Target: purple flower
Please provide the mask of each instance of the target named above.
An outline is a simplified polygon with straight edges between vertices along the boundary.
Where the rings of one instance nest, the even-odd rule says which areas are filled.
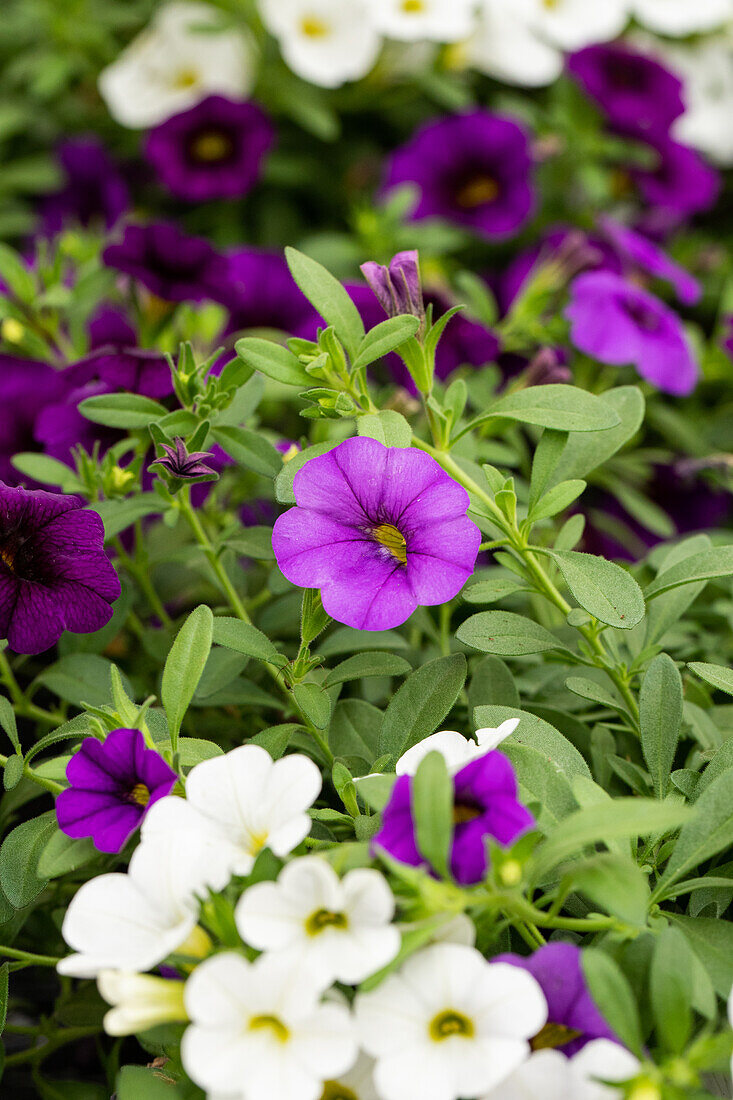
[[[720,174],[707,164],[697,152],[666,137],[658,137],[647,141],[657,158],[657,165],[651,169],[633,168],[629,174],[636,185],[642,198],[660,214],[665,214],[671,224],[681,221],[687,216],[710,209],[716,202],[721,186]]]
[[[419,270],[417,250],[399,252],[390,260],[389,268],[372,261],[361,265],[361,270],[367,283],[387,315],[391,317],[407,314],[416,316],[422,320],[426,316]]]
[[[101,518],[96,512],[84,508],[79,498],[53,494],[45,491],[9,487],[0,482],[0,637],[6,638],[10,647],[20,653],[39,653],[53,645],[65,630],[81,633],[93,632],[104,626],[112,616],[111,604],[120,596],[120,581],[103,548],[104,529]]]
[[[167,301],[199,301],[207,299],[219,300],[227,279],[227,263],[225,258],[203,239],[186,235],[174,225],[166,223],[156,223],[149,225],[129,225],[125,227],[122,239],[119,243],[109,245],[103,252],[104,263],[138,280],[154,294]]]
[[[44,236],[53,236],[70,224],[78,224],[87,227],[97,223],[103,228],[111,228],[129,207],[130,199],[127,185],[117,166],[94,136],[72,139],[62,144],[58,153],[58,158],[67,180],[60,190],[45,197],[40,204],[42,222],[41,229]]]
[[[230,310],[230,318],[227,333],[255,328],[268,328],[307,339],[315,338],[320,318],[294,281],[284,258],[280,253],[245,248],[233,251],[227,258],[227,276],[216,299]]]
[[[152,804],[171,792],[177,780],[176,774],[157,752],[145,747],[144,737],[139,730],[123,728],[111,731],[103,743],[93,737],[84,739],[78,752],[68,763],[66,773],[70,786],[59,794],[56,801],[56,813],[60,830],[72,838],[91,837],[98,850],[109,853],[118,853],[141,822]]]
[[[694,305],[699,301],[702,291],[700,284],[682,267],[669,258],[665,252],[646,236],[607,217],[600,217],[599,226],[604,235],[614,248],[625,270],[632,273],[641,272],[657,278],[670,284],[681,302],[685,305]]]
[[[571,323],[571,339],[578,349],[606,364],[619,366],[633,364],[641,376],[663,391],[677,395],[687,395],[695,388],[698,370],[679,318],[669,307],[645,290],[610,272],[601,271],[583,274],[574,281],[565,314]]]
[[[150,132],[145,149],[146,156],[167,188],[176,196],[192,202],[205,202],[221,198],[237,198],[251,190],[260,175],[263,158],[273,143],[274,129],[268,117],[257,104],[233,101],[213,94],[187,110],[168,119]]]
[[[184,440],[177,436],[173,446],[160,444],[165,453],[163,457],[155,459],[153,466],[157,465],[162,467],[174,478],[187,481],[204,477],[208,479],[214,479],[218,476],[215,470],[206,464],[206,460],[210,460],[214,457],[211,452],[188,452]]]
[[[556,1048],[568,1057],[572,1057],[590,1041],[602,1038],[618,1042],[617,1038],[601,1014],[591,996],[582,971],[581,950],[571,943],[553,942],[545,945],[528,957],[505,953],[494,958],[491,962],[505,962],[525,970],[532,975],[541,987],[548,1005],[548,1022],[539,1034],[530,1043],[534,1050],[550,1047]]]
[[[12,456],[20,452],[39,450],[34,433],[34,426],[37,418],[45,407],[61,398],[67,388],[62,371],[56,371],[46,363],[7,355],[0,355],[0,478],[7,483],[15,483],[22,477],[11,463]]]
[[[505,238],[517,231],[530,215],[534,204],[534,194],[531,181],[531,159],[526,133],[517,123],[483,109],[427,123],[417,130],[408,143],[394,152],[388,170],[386,186],[390,188],[407,183],[416,183],[421,196],[412,218],[441,217],[460,224],[489,239]]]
[[[443,603],[455,596],[473,571],[482,535],[465,514],[469,503],[468,495],[428,454],[408,448],[389,448],[370,438],[350,438],[326,454],[310,460],[295,475],[294,490],[298,506],[279,517],[273,531],[273,547],[280,569],[294,585],[321,589],[324,610],[336,620],[358,629],[379,630],[399,626],[418,606]]]
[[[644,132],[666,135],[672,123],[683,114],[682,82],[656,60],[621,43],[590,45],[571,55],[567,62],[567,68],[588,94],[596,100],[612,123]]]
[[[454,828],[450,861],[451,873],[458,883],[467,886],[483,880],[487,870],[486,838],[491,837],[502,845],[509,845],[519,836],[534,825],[534,817],[517,799],[517,784],[513,768],[507,757],[496,751],[492,751],[468,763],[454,777]],[[426,862],[417,847],[411,802],[412,777],[405,775],[397,779],[389,801],[383,812],[382,827],[372,841],[374,849],[382,848],[398,861],[419,867]]]

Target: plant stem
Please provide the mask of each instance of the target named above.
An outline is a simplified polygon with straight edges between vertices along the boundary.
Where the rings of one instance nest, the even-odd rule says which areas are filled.
[[[112,541],[121,564],[137,584],[145,596],[151,609],[166,627],[171,625],[172,621],[152,584],[146,564],[137,562],[127,554],[118,536],[110,541]]]
[[[59,712],[53,712],[37,706],[27,699],[16,678],[4,651],[0,651],[0,678],[7,688],[15,710],[19,716],[33,719],[54,726],[61,725],[66,719],[64,715]]]
[[[0,955],[25,962],[30,965],[34,965],[55,967],[60,960],[60,958],[26,952],[22,950],[0,945]]]

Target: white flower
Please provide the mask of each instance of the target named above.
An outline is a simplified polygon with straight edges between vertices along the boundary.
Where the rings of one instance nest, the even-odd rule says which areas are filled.
[[[293,754],[276,761],[259,745],[243,745],[226,754],[203,761],[193,768],[186,779],[186,800],[168,796],[154,804],[144,821],[142,832],[143,842],[157,833],[199,835],[209,844],[212,862],[218,875],[225,869],[241,876],[249,873],[259,852],[266,847],[278,856],[288,855],[309,833],[311,822],[306,811],[314,802],[321,788],[321,774],[314,762],[302,754]]]
[[[374,869],[356,869],[348,872],[341,881],[329,863],[316,856],[305,856],[285,865],[276,882],[262,882],[249,887],[238,903],[235,914],[237,928],[245,941],[260,950],[288,952],[309,964],[328,981],[335,980],[356,985],[390,962],[400,950],[401,938],[398,928],[390,923],[394,913],[394,897],[384,877]]]
[[[188,1020],[184,1005],[184,982],[135,973],[105,970],[99,974],[97,983],[100,993],[105,1000],[114,1006],[104,1017],[104,1028],[107,1034],[114,1036],[131,1035],[162,1023]]]
[[[475,20],[476,0],[372,0],[372,17],[377,28],[383,34],[392,38],[410,41],[426,39],[439,42],[454,42],[467,37],[471,33]]]
[[[603,0],[599,2],[583,0],[532,0],[532,10],[530,17],[531,25],[538,35],[558,47],[567,50],[576,50],[588,45],[613,39],[624,30],[629,18],[629,0]],[[517,0],[508,0],[511,5]]]
[[[331,1080],[326,1082],[321,1100],[382,1100],[375,1086],[373,1076],[374,1061],[361,1052],[354,1067],[346,1073],[339,1076],[338,1080]]]
[[[93,977],[103,970],[145,971],[160,963],[172,952],[196,954],[206,950],[209,945],[208,937],[197,926],[199,903],[195,895],[206,894],[208,885],[220,890],[225,883],[212,869],[209,844],[202,838],[189,837],[184,843],[172,832],[140,844],[131,857],[128,873],[103,874],[84,883],[69,904],[62,926],[62,934],[67,944],[79,953],[60,960],[57,967],[59,973],[80,977]]]
[[[175,0],[159,9],[151,24],[99,75],[99,89],[113,117],[122,125],[133,128],[153,126],[194,105],[208,95],[215,93],[236,98],[246,97],[254,83],[253,58],[248,40],[237,30],[210,30],[217,26],[218,16],[216,9],[193,0]]]
[[[334,1080],[351,1068],[358,1054],[349,1012],[338,1004],[320,1004],[323,985],[308,967],[293,965],[293,960],[281,955],[264,954],[251,963],[238,954],[227,952],[211,957],[195,969],[185,986],[185,1005],[192,1022],[183,1036],[181,1055],[185,1070],[196,1084],[211,1093],[234,1094],[248,1100],[319,1100],[325,1080]]]
[[[376,1060],[375,1083],[384,1100],[402,1100],[413,1096],[425,1100],[455,1100],[488,1091],[512,1073],[530,1054],[528,1039],[539,1031],[547,1020],[547,1006],[539,985],[528,973],[505,963],[488,963],[476,949],[453,944],[436,944],[417,953],[373,991],[356,995],[355,1009],[357,1029],[361,1044]]]
[[[684,36],[698,32],[708,31],[719,27],[728,20],[733,19],[733,0],[631,0],[632,11],[639,22],[649,29],[658,33],[671,36]]]
[[[532,0],[481,0],[479,19],[476,30],[463,49],[465,62],[485,73],[506,82],[523,86],[542,86],[554,82],[562,72],[563,58],[561,51],[538,36],[532,22]]]
[[[684,81],[683,97],[686,111],[673,125],[673,135],[678,141],[696,148],[724,167],[733,165],[733,127],[730,122],[733,112],[733,41],[714,38],[694,46],[665,51],[664,58]]]
[[[431,735],[410,749],[398,759],[395,770],[397,775],[414,775],[421,761],[432,751],[437,751],[443,756],[450,772],[454,773],[458,771],[472,760],[482,756],[495,748],[513,732],[519,723],[520,718],[512,718],[505,721],[497,728],[483,728],[476,731],[476,742],[471,741],[456,731],[441,731]]]
[[[619,1090],[599,1082],[624,1081],[638,1073],[639,1062],[628,1050],[607,1039],[598,1039],[590,1042],[570,1060],[558,1050],[538,1050],[496,1089],[485,1095],[481,1100],[615,1100],[620,1100]]]
[[[347,81],[359,79],[368,73],[376,62],[382,40],[370,17],[370,0],[259,0],[260,13],[267,29],[277,38],[285,61],[294,72],[309,82],[326,87],[337,87]]]

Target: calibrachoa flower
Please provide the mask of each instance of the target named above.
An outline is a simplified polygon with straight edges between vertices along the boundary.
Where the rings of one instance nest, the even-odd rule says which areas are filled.
[[[370,0],[258,0],[260,13],[267,29],[278,39],[284,60],[295,73],[314,84],[332,88],[365,76],[376,63],[382,40],[372,21]]]
[[[372,18],[378,30],[388,37],[409,41],[427,39],[439,42],[453,42],[466,38],[471,32],[475,19],[475,0],[372,0]]]
[[[186,801],[173,797],[159,800],[146,818],[143,839],[159,834],[174,835],[184,828],[207,837],[217,854],[215,862],[235,874],[245,875],[250,872],[257,856],[266,847],[279,857],[285,856],[303,840],[310,830],[311,820],[307,812],[321,789],[321,772],[311,759],[301,754],[293,754],[276,761],[259,745],[243,745],[228,753],[197,764],[186,777]]]
[[[531,87],[550,84],[561,74],[563,63],[562,52],[538,34],[533,21],[535,10],[534,0],[480,0],[478,22],[474,32],[463,48],[467,63],[491,76],[508,83]]]
[[[719,175],[696,151],[666,137],[654,137],[650,136],[644,138],[650,146],[656,158],[656,164],[652,169],[638,168],[630,170],[630,176],[637,187],[642,198],[673,225],[678,223],[687,216],[711,208],[717,199],[721,184]],[[629,136],[636,137],[638,133],[631,132]]]
[[[100,851],[115,853],[120,851],[154,803],[171,792],[177,780],[176,774],[156,751],[146,748],[143,735],[139,730],[123,728],[111,731],[103,743],[95,738],[85,738],[79,750],[68,763],[66,773],[70,786],[59,794],[56,801],[56,812],[60,830],[74,838],[89,836]]]
[[[688,0],[631,0],[632,11],[637,20],[650,30],[669,36],[684,36],[698,32],[708,31],[721,26],[730,19],[733,12],[730,0],[696,0],[692,3]]]
[[[16,483],[22,476],[12,463],[12,457],[18,453],[37,450],[38,446],[34,431],[36,420],[46,406],[60,399],[68,386],[63,373],[43,362],[0,353],[0,477],[7,483]]]
[[[360,1052],[356,1064],[349,1071],[339,1076],[338,1080],[325,1082],[323,1094],[320,1100],[364,1100],[382,1100],[375,1087],[373,1076],[374,1061],[364,1054]]]
[[[205,202],[220,198],[235,198],[246,194],[255,184],[261,173],[263,158],[274,141],[274,129],[268,117],[256,103],[234,101],[214,94],[186,111],[170,118],[150,132],[145,147],[145,154],[163,184],[175,195],[191,202]]]
[[[572,943],[553,942],[545,945],[528,957],[511,954],[500,955],[495,959],[524,969],[534,977],[541,987],[548,1005],[548,1018],[545,1027],[532,1041],[533,1050],[551,1047],[561,1050],[566,1057],[572,1057],[594,1039],[616,1040],[615,1035],[601,1014],[591,995],[583,974],[581,949]]]
[[[698,281],[684,268],[675,262],[657,245],[644,235],[607,217],[600,217],[599,222],[599,229],[615,249],[623,268],[632,272],[648,274],[670,284],[681,302],[685,305],[695,305],[701,297],[702,289]]]
[[[496,728],[483,728],[476,731],[476,742],[472,741],[456,731],[440,731],[429,736],[410,749],[399,758],[395,768],[397,775],[414,775],[421,761],[432,751],[438,751],[444,758],[451,772],[459,771],[464,765],[494,749],[504,740],[513,733],[521,719],[508,719]]]
[[[104,1016],[104,1031],[113,1036],[131,1035],[163,1023],[185,1021],[187,1017],[184,1005],[184,981],[136,973],[104,969],[98,976],[97,982],[100,993],[105,1000],[113,1006]]]
[[[281,955],[264,954],[251,963],[240,955],[227,951],[199,964],[185,985],[185,1005],[192,1022],[182,1038],[181,1053],[183,1065],[190,1078],[211,1094],[240,1097],[246,1100],[316,1100],[321,1096],[325,1081],[338,1077],[352,1067],[358,1054],[350,1014],[340,1003],[320,1004],[324,984],[319,975]]]
[[[538,36],[545,38],[558,47],[567,50],[577,49],[588,44],[613,39],[624,29],[629,17],[629,0],[606,0],[602,4],[589,3],[584,0],[543,0],[530,0],[532,25]],[[516,0],[504,0],[513,4]]]
[[[198,301],[220,297],[227,278],[227,264],[225,258],[203,239],[186,235],[173,224],[159,223],[150,225],[126,225],[121,241],[107,246],[103,253],[104,263],[138,280],[154,294],[167,301]]]
[[[453,776],[454,794],[453,820],[454,824],[450,861],[451,873],[459,884],[469,885],[482,881],[487,871],[486,838],[491,837],[502,845],[508,845],[535,823],[532,815],[517,799],[517,783],[512,764],[499,752],[491,751],[467,763]],[[371,842],[375,851],[384,850],[396,860],[415,866],[426,866],[426,861],[417,846],[412,809],[412,777],[404,773],[397,779],[382,817],[382,827]]]
[[[698,43],[665,51],[665,58],[684,79],[685,95],[685,113],[675,122],[672,135],[678,140],[703,152],[719,165],[730,167],[733,163],[733,129],[730,125],[731,112],[733,112],[733,41],[728,37],[716,36]]]
[[[249,248],[232,251],[227,257],[227,277],[217,298],[231,313],[226,332],[234,332],[255,328],[276,330],[306,339],[314,339],[320,322],[319,316],[295,283],[282,253]]]
[[[158,9],[152,22],[99,77],[99,89],[113,117],[124,126],[135,128],[155,125],[193,105],[212,92],[239,98],[248,95],[254,80],[252,58],[249,43],[238,30],[218,28],[219,13],[210,5],[189,0],[174,0]]]
[[[620,1100],[621,1090],[606,1082],[624,1082],[634,1077],[640,1068],[638,1060],[627,1050],[615,1043],[602,1039],[591,1041],[576,1057],[568,1059],[556,1050],[539,1050],[515,1070],[498,1088],[483,1096],[479,1100]]]
[[[415,449],[389,448],[370,438],[350,438],[326,454],[310,460],[294,477],[297,506],[278,518],[273,531],[273,547],[280,569],[294,585],[321,589],[324,610],[336,620],[360,629],[376,630],[392,628],[404,622],[419,605],[439,604],[455,597],[473,570],[481,539],[479,529],[465,516],[469,494],[448,476],[431,457]]]
[[[388,167],[386,188],[412,182],[419,187],[419,199],[412,218],[442,217],[462,225],[489,239],[506,237],[517,231],[529,217],[534,204],[534,195],[531,179],[531,158],[526,133],[515,121],[480,109],[426,123],[417,130],[408,143],[394,152]]]
[[[6,638],[10,647],[20,653],[39,653],[53,645],[65,630],[86,634],[101,629],[112,616],[112,604],[120,595],[120,581],[103,548],[104,530],[100,515],[84,506],[79,498],[59,495],[40,490],[13,489],[0,482],[0,637]]]
[[[612,123],[654,133],[668,134],[670,125],[686,110],[682,95],[682,82],[658,61],[621,43],[589,46],[571,56],[567,63],[568,70],[588,93],[597,101]]]
[[[60,190],[44,197],[40,204],[42,224],[41,231],[45,236],[52,236],[68,225],[96,226],[107,229],[111,228],[131,204],[128,186],[118,167],[98,140],[92,136],[65,141],[58,150],[58,160],[67,180]]]
[[[375,869],[361,868],[350,871],[340,880],[330,864],[317,856],[307,856],[292,861],[280,873],[277,882],[262,882],[249,887],[238,903],[235,914],[237,927],[244,941],[260,950],[288,952],[291,958],[305,961],[326,981],[335,980],[349,984],[357,984],[390,962],[398,953],[401,942],[399,930],[391,922],[395,906],[393,895],[384,877]]]
[[[679,318],[669,307],[647,291],[610,272],[601,271],[583,274],[575,280],[571,289],[571,300],[565,312],[571,323],[571,338],[576,347],[604,363],[618,366],[634,364],[640,375],[663,391],[684,396],[695,388],[698,370]],[[597,324],[599,316],[604,317],[604,325]]]
[[[484,1093],[508,1077],[529,1055],[529,1037],[541,1029],[546,1019],[546,1005],[540,988],[530,975],[502,963],[489,963],[474,948],[451,944],[438,944],[412,955],[397,973],[389,976],[373,991],[358,994],[355,1003],[357,1032],[362,1046],[376,1059],[374,1078],[382,1100],[402,1100],[412,1096],[427,1100],[456,1100]]]

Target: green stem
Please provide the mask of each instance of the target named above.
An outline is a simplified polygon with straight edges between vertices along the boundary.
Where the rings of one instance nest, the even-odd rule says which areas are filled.
[[[127,554],[118,536],[110,541],[112,541],[121,564],[137,584],[145,596],[151,609],[166,627],[172,625],[172,621],[165,608],[151,581],[147,566],[147,564],[137,562]]]
[[[68,1028],[46,1042],[23,1051],[9,1055],[5,1060],[5,1066],[12,1066],[44,1059],[58,1049],[67,1044],[89,1036],[99,1034],[102,1029],[98,1026]]]
[[[53,712],[37,706],[27,699],[17,680],[8,660],[5,651],[0,651],[0,679],[8,689],[9,694],[15,710],[19,716],[33,719],[54,726],[60,725],[66,720],[64,715],[59,712]]]
[[[22,950],[0,945],[0,955],[17,960],[25,962],[31,965],[46,966],[55,967],[60,960],[60,957],[54,957],[26,952]]]

